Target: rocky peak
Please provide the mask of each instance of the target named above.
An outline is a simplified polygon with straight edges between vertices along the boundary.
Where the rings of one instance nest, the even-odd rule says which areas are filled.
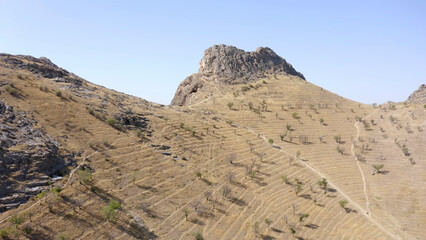
[[[206,77],[214,78],[215,81],[221,82],[227,84],[235,84],[258,79],[263,77],[267,74],[288,74],[298,76],[304,80],[304,76],[296,70],[282,58],[269,48],[265,47],[259,47],[255,52],[247,52],[233,46],[223,45],[214,45],[206,50],[203,58],[200,63],[200,67],[198,73]]]
[[[406,103],[411,104],[426,104],[426,85],[424,84],[422,84],[419,88],[410,95],[406,101]]]
[[[182,82],[181,82],[170,105],[183,105],[188,104],[188,100],[193,98],[197,92],[202,91],[204,85],[203,81],[227,84],[238,84],[251,82],[266,77],[267,74],[288,75],[293,75],[305,80],[303,75],[295,70],[291,64],[287,63],[285,59],[279,56],[272,50],[266,47],[260,47],[252,52],[247,52],[230,45],[214,45],[206,50],[200,64],[198,73],[190,76]]]

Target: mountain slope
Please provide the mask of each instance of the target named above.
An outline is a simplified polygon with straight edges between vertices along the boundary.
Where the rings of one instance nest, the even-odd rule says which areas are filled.
[[[354,102],[336,95],[306,81],[295,74],[277,74],[271,68],[259,70],[262,75],[231,83],[212,74],[209,79],[203,79],[203,87],[189,96],[186,106],[162,106],[92,84],[43,60],[22,56],[2,55],[0,69],[1,90],[0,101],[27,113],[65,150],[74,154],[75,165],[63,168],[64,179],[51,185],[60,188],[60,192],[53,190],[1,215],[0,228],[8,230],[11,237],[17,232],[17,238],[55,239],[60,236],[68,236],[72,239],[194,239],[198,233],[209,239],[285,239],[295,237],[302,239],[421,239],[425,231],[420,227],[425,219],[422,192],[414,189],[424,187],[421,180],[425,154],[419,144],[424,139],[421,131],[409,133],[406,144],[417,164],[393,155],[387,155],[384,169],[388,174],[370,175],[378,149],[394,149],[395,143],[379,137],[380,127],[386,128],[390,138],[402,136],[386,120],[384,114],[401,114],[400,118],[405,120],[409,110],[415,112],[415,118],[410,123],[412,128],[424,123],[424,111],[418,107],[386,106],[379,108]],[[409,186],[407,197],[398,198],[401,204],[415,204],[406,211],[398,211],[390,205],[398,195],[388,195],[395,185],[401,188]],[[24,213],[28,217],[15,229],[9,218]],[[377,124],[370,124],[371,131],[363,130],[361,118],[376,120]],[[121,209],[112,210],[107,207],[111,199],[121,203]],[[412,172],[411,178],[399,177],[402,170]],[[22,230],[27,224],[35,230],[26,235]],[[377,140],[366,149],[366,142],[371,137]],[[318,184],[325,177],[329,184],[325,187]],[[362,159],[354,159],[363,148]],[[10,91],[11,87],[17,90],[16,94]]]

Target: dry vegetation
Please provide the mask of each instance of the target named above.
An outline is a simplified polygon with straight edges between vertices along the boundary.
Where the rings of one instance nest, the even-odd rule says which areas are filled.
[[[161,106],[88,83],[91,89],[90,97],[81,97],[72,92],[65,83],[58,83],[24,72],[17,72],[1,67],[0,80],[13,84],[13,93],[1,86],[0,100],[30,114],[38,121],[37,125],[59,141],[67,151],[82,153],[76,163],[84,165],[58,182],[48,191],[17,208],[2,214],[0,228],[0,237],[17,239],[297,239],[421,239],[426,233],[425,158],[426,154],[425,113],[423,106],[385,105],[375,107],[354,102],[336,95],[296,77],[284,76],[272,76],[252,84],[221,87],[211,86],[215,94],[199,96],[202,101],[187,107]],[[113,118],[119,108],[126,108],[146,116],[152,136],[147,136],[146,132],[122,128]],[[372,165],[384,165],[376,171]]]

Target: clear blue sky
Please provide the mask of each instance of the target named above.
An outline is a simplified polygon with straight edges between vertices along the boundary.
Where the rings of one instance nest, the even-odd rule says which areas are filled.
[[[169,104],[179,83],[189,75],[198,71],[198,65],[205,49],[215,44],[229,44],[248,51],[253,51],[260,46],[268,46],[289,62],[311,82],[345,97],[365,103],[391,101],[403,101],[421,84],[426,82],[426,1],[351,1],[301,1],[297,0],[277,1],[110,1],[81,0],[65,1],[42,0],[0,0],[0,52],[48,57],[56,64],[92,82],[159,103]]]

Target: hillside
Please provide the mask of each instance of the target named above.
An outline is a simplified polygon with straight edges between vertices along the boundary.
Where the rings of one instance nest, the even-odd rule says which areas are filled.
[[[0,214],[1,236],[16,239],[194,239],[201,236],[208,239],[421,239],[426,233],[423,227],[426,223],[425,148],[426,136],[423,130],[426,124],[425,110],[422,105],[386,104],[375,106],[361,104],[339,96],[309,82],[289,64],[267,47],[250,53],[229,46],[219,45],[206,50],[198,72],[181,82],[171,106],[164,106],[95,85],[51,63],[48,59],[0,54],[0,103],[23,116],[22,123],[4,124],[15,129],[9,132],[2,127],[2,134],[19,133],[29,128],[40,136],[37,141],[53,150],[57,159],[66,159],[60,164],[44,163],[61,167],[50,171],[33,168],[33,156],[24,154],[35,148],[28,142],[35,141],[31,135],[4,145],[2,140],[2,166],[13,171],[6,171],[0,186],[12,186],[11,191],[0,191],[0,209],[8,210]],[[34,180],[43,181],[28,200],[10,201],[11,192],[21,193]],[[28,169],[34,172],[31,179],[23,179],[16,176],[27,175]],[[12,153],[24,159],[18,166]],[[2,119],[7,111],[0,111]]]

